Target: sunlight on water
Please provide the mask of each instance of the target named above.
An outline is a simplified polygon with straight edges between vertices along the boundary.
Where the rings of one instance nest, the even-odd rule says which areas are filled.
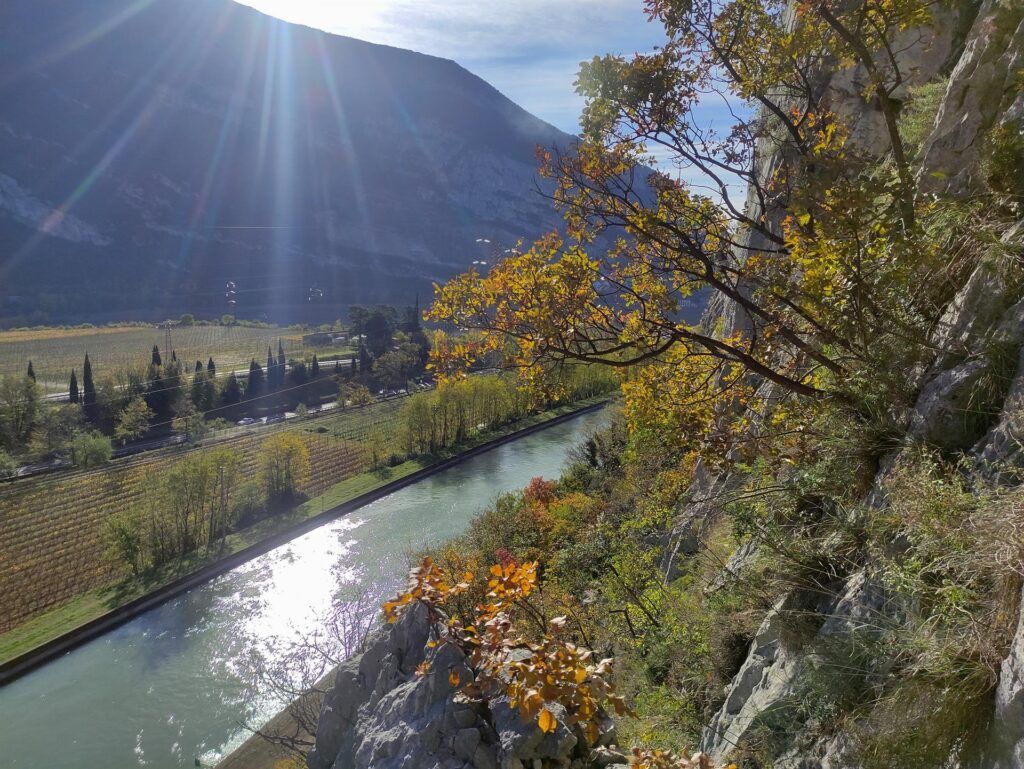
[[[463,531],[471,517],[505,491],[521,488],[534,476],[556,477],[565,463],[566,451],[602,422],[603,414],[589,414],[494,449],[326,524],[167,603],[0,690],[0,760],[13,769],[129,769],[142,766],[161,769],[212,765],[248,738],[241,721],[261,725],[283,705],[265,693],[249,692],[239,676],[238,661],[254,651],[268,651],[315,629],[341,588],[366,588],[376,600],[395,590],[403,580],[410,552]]]

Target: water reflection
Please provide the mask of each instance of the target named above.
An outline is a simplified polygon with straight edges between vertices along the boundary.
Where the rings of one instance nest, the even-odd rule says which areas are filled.
[[[290,542],[162,606],[0,690],[0,759],[5,767],[35,769],[129,769],[142,766],[164,769],[193,766],[196,758],[209,765],[247,737],[239,722],[261,722],[281,706],[263,693],[247,692],[236,663],[254,651],[265,651],[314,629],[338,592],[368,590],[376,599],[395,590],[402,583],[409,552],[461,532],[471,517],[503,491],[521,488],[535,475],[556,476],[561,470],[567,449],[596,427],[602,416],[593,413],[503,446],[391,495]]]

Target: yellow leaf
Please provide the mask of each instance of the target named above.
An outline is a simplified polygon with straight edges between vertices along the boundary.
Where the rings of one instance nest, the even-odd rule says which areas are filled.
[[[554,731],[557,725],[557,721],[553,714],[546,708],[543,708],[538,715],[538,725],[544,733],[550,733]]]
[[[460,673],[456,670],[452,670],[449,675],[448,679],[450,686],[454,687],[458,687],[460,682]]]

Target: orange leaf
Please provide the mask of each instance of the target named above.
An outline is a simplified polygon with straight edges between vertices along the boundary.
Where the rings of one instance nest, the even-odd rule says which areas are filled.
[[[538,715],[538,725],[544,733],[550,733],[554,731],[557,725],[557,720],[551,712],[547,708],[543,708]]]

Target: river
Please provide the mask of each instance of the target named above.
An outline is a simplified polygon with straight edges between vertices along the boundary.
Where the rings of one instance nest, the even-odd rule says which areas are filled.
[[[0,689],[0,767],[35,769],[172,769],[213,765],[249,736],[240,722],[261,724],[282,705],[267,694],[247,691],[237,671],[237,661],[255,649],[264,650],[314,629],[338,591],[367,590],[376,598],[392,593],[403,581],[411,552],[462,532],[471,518],[501,493],[524,487],[533,476],[557,477],[566,461],[566,452],[602,423],[603,412],[586,414],[487,451],[330,522],[164,604]]]

